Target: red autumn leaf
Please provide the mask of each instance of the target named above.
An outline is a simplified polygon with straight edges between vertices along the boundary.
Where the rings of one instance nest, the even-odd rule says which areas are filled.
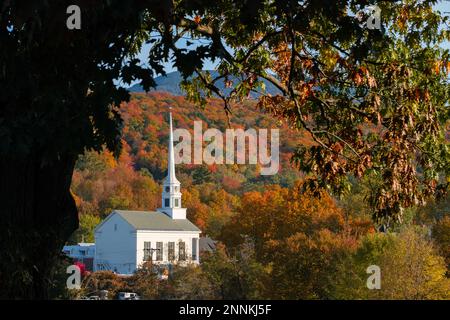
[[[199,24],[201,21],[201,17],[198,15],[197,14],[194,18],[194,22],[197,24]]]

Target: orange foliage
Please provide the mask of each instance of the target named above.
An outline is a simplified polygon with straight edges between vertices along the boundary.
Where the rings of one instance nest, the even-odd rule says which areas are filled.
[[[256,258],[261,262],[270,266],[272,280],[266,288],[270,297],[280,299],[316,298],[328,295],[325,291],[327,279],[333,272],[339,257],[356,249],[359,242],[359,238],[369,232],[371,225],[370,220],[357,220],[347,219],[343,211],[327,193],[322,191],[319,197],[315,197],[311,194],[302,192],[302,186],[299,182],[293,189],[283,188],[277,185],[270,186],[263,192],[250,192],[243,195],[237,215],[233,216],[230,223],[222,229],[221,239],[230,249],[237,248],[242,244],[249,241],[253,244]]]
[[[192,135],[194,120],[203,120],[203,129],[216,128],[223,132],[228,128],[228,121],[221,102],[216,99],[211,99],[208,108],[201,109],[181,97],[162,92],[153,92],[146,94],[133,94],[131,101],[122,104],[120,110],[124,123],[123,133],[121,138],[123,147],[119,158],[115,160],[110,152],[105,151],[100,154],[88,151],[84,166],[80,164],[73,174],[72,190],[77,199],[77,205],[81,214],[86,213],[103,216],[109,214],[113,209],[154,210],[160,206],[160,185],[166,174],[167,160],[168,123],[167,118],[168,106],[172,107],[174,127],[187,129]],[[205,171],[199,171],[198,165],[186,164],[177,166],[177,176],[182,182],[183,204],[188,210],[188,217],[204,231],[214,236],[219,232],[223,224],[227,223],[234,213],[244,189],[250,185],[265,185],[267,178],[260,175],[259,165],[209,165]],[[246,102],[233,106],[231,122],[233,128],[280,128],[280,149],[281,169],[277,177],[281,175],[291,183],[301,175],[290,163],[291,156],[297,146],[297,142],[308,143],[308,138],[299,139],[300,133],[289,130],[285,124],[276,121],[256,108],[255,102]]]

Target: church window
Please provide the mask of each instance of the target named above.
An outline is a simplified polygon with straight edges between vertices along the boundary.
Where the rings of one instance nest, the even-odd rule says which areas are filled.
[[[179,243],[179,260],[182,261],[186,260],[185,247],[185,242],[181,241]]]
[[[170,199],[169,198],[165,198],[165,205],[164,203],[165,207],[170,207]]]
[[[175,242],[169,242],[168,245],[168,260],[171,261],[175,260]]]
[[[146,261],[151,260],[151,242],[144,242],[144,259],[142,260]]]
[[[175,199],[175,205],[173,206],[178,207],[179,205],[179,199]]]
[[[162,261],[163,259],[163,242],[157,242],[156,245],[156,250],[157,248],[156,255],[156,261]]]

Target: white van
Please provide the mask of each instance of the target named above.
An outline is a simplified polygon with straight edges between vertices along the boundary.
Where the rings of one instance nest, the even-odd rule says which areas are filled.
[[[119,292],[118,297],[119,300],[140,300],[140,298],[138,294],[137,293],[129,292]]]

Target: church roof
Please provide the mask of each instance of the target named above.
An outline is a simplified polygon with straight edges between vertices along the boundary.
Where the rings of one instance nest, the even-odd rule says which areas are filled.
[[[215,241],[211,238],[207,236],[203,237],[202,236],[199,240],[199,249],[202,253],[202,251],[212,252],[215,250],[216,246],[216,241]]]
[[[199,232],[202,231],[191,222],[187,219],[173,219],[167,215],[161,212],[153,211],[137,211],[117,210],[113,211],[118,214],[137,230],[146,230],[169,231],[197,231]]]

